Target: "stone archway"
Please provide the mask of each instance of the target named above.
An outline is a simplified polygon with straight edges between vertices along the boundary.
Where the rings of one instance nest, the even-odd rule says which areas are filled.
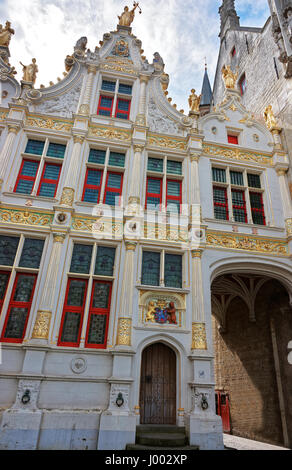
[[[141,424],[176,425],[176,355],[174,351],[163,343],[158,343],[154,343],[144,349],[142,356],[141,372],[140,393],[140,406]]]
[[[230,404],[231,432],[236,435],[266,442],[284,445],[289,448],[292,444],[292,368],[288,361],[287,346],[292,337],[292,311],[287,290],[282,283],[268,275],[249,273],[245,270],[241,274],[238,269],[236,273],[221,274],[212,281],[213,339],[214,343],[216,388],[229,395]]]

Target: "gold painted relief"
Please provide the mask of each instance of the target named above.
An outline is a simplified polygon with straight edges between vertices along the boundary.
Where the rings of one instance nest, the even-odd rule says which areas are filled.
[[[272,157],[259,154],[255,152],[251,152],[243,151],[239,149],[233,149],[211,145],[203,144],[203,150],[205,154],[213,156],[218,157],[240,161],[247,162],[253,162],[267,165],[272,166],[273,162]]]
[[[32,225],[49,226],[53,221],[53,214],[39,213],[27,211],[18,210],[10,209],[0,209],[0,222],[11,223],[15,224],[28,225]]]
[[[25,124],[26,126],[35,127],[43,129],[49,129],[59,131],[70,132],[74,124],[50,118],[49,119],[35,118],[30,117],[26,120]]]
[[[203,323],[193,323],[192,328],[192,349],[198,350],[199,349],[206,350],[207,348],[207,339],[206,335],[205,324]]]
[[[264,238],[258,238],[250,236],[238,235],[232,235],[221,233],[208,231],[206,239],[208,246],[248,251],[268,254],[275,255],[289,256],[288,246],[286,240],[279,240]]]
[[[48,339],[50,323],[52,314],[50,311],[40,311],[37,313],[37,317],[35,322],[33,331],[32,336],[33,339]]]
[[[131,346],[131,338],[132,320],[129,318],[119,318],[118,322],[117,345]]]
[[[89,134],[88,132],[89,137],[100,137],[105,138],[111,140],[117,140],[130,142],[131,141],[131,137],[130,132],[115,128],[109,128],[103,127],[93,126],[89,128]]]

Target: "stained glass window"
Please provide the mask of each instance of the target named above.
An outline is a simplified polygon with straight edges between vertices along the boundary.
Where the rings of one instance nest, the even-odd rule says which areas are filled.
[[[163,171],[163,159],[152,158],[148,158],[148,171],[153,171],[162,173]]]
[[[91,308],[96,309],[107,309],[109,304],[109,299],[111,288],[111,284],[109,283],[95,282],[94,285],[92,299],[92,304]]]
[[[19,264],[22,267],[38,269],[39,268],[44,246],[44,240],[36,239],[32,239],[26,238],[24,244]]]
[[[243,186],[244,184],[243,178],[243,174],[240,172],[234,171],[230,171],[230,176],[231,184],[236,185],[238,185]]]
[[[212,168],[213,181],[220,182],[226,182],[226,173],[225,169],[216,168]]]
[[[91,315],[89,325],[89,329],[87,343],[88,345],[92,344],[99,345],[103,345],[105,341],[105,337],[107,322],[107,315]]]
[[[72,278],[68,280],[67,290],[62,320],[61,331],[58,345],[65,345],[78,346],[79,344],[81,328],[87,289],[87,280],[81,279],[74,279]]]
[[[102,166],[105,162],[106,155],[106,151],[105,150],[95,149],[90,149],[89,157],[88,161],[91,163],[102,164]]]
[[[28,317],[31,306],[32,299],[37,276],[30,274],[22,274],[18,273],[16,277],[10,302],[3,334],[2,341],[11,340],[15,342],[21,342],[24,336]]]
[[[112,206],[119,205],[120,201],[120,197],[122,192],[122,188],[123,176],[121,173],[108,173],[107,178],[107,182],[105,190],[104,203]]]
[[[132,93],[132,85],[129,85],[120,83],[119,85],[119,89],[118,92],[124,94],[131,95]]]
[[[66,149],[66,145],[62,144],[54,143],[49,143],[48,151],[47,152],[47,156],[63,159],[65,154]]]
[[[39,165],[39,162],[35,161],[27,160],[23,160],[14,191],[17,193],[27,194],[31,194],[34,184]]]
[[[129,119],[130,107],[131,102],[130,100],[118,99],[117,102],[116,113],[116,117],[122,119]]]
[[[26,146],[25,153],[37,155],[42,155],[45,143],[44,141],[41,141],[29,139]]]
[[[115,92],[116,82],[107,80],[103,80],[102,83],[102,90],[106,91],[110,91]]]
[[[0,265],[7,266],[13,266],[19,242],[19,238],[17,237],[0,236]]]
[[[160,253],[144,251],[143,253],[142,266],[142,279],[141,281],[143,285],[147,285],[160,286]]]
[[[173,174],[182,175],[182,163],[180,162],[169,160],[167,160],[167,173],[169,174]]]
[[[63,326],[61,339],[61,343],[67,343],[74,344],[78,342],[78,341],[80,326],[81,317],[79,313],[75,312],[69,312],[69,311],[65,313]]]
[[[169,254],[165,254],[165,270],[164,274],[165,286],[167,287],[182,288],[182,256],[180,255]]]
[[[116,249],[115,248],[99,246],[97,252],[96,264],[95,269],[95,275],[113,276]]]
[[[10,276],[10,273],[8,272],[4,272],[0,271],[0,314],[1,312],[1,311],[7,288]]]
[[[226,188],[216,187],[213,188],[214,210],[214,215],[216,219],[227,220],[229,219],[228,209],[228,205],[227,192]]]
[[[253,223],[255,224],[262,225],[266,225],[265,216],[264,212],[263,197],[261,193],[256,193],[250,192],[250,200],[251,208]]]
[[[92,249],[93,249],[92,245],[74,244],[72,259],[71,263],[70,272],[75,273],[77,273],[88,274],[90,269],[92,253]]]
[[[261,188],[261,184],[260,175],[254,174],[247,174],[248,180],[248,186],[250,187],[257,188]]]
[[[233,190],[231,192],[232,196],[233,212],[234,219],[236,222],[240,222],[247,223],[247,216],[246,209],[245,196],[243,191]]]
[[[114,152],[110,152],[109,163],[109,165],[114,166],[120,167],[124,167],[125,165],[125,154]]]
[[[46,197],[55,197],[57,190],[58,183],[61,170],[61,165],[57,165],[51,164],[46,163],[44,167],[43,173],[41,179],[38,192],[38,195]]]

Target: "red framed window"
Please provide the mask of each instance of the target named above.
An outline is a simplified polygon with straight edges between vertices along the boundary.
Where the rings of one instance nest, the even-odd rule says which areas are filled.
[[[228,135],[228,143],[233,144],[239,145],[238,144],[238,136],[232,135]]]
[[[0,271],[0,312],[1,314],[3,304],[5,297],[10,277],[10,272],[2,271]]]
[[[117,99],[116,112],[115,117],[122,119],[130,120],[129,119],[131,104],[131,100],[128,100],[119,98]]]
[[[249,192],[250,200],[250,202],[252,215],[253,223],[255,224],[262,225],[266,225],[265,213],[264,210],[263,197],[262,193]]]
[[[243,191],[232,189],[231,191],[232,197],[233,215],[234,219],[236,222],[240,222],[247,223],[247,217],[246,204],[244,191]]]
[[[112,288],[112,282],[94,281],[93,283],[90,306],[88,323],[86,337],[85,347],[91,348],[102,349],[106,348],[110,309]]]
[[[33,298],[37,278],[37,274],[18,273],[15,280],[6,317],[1,339],[2,342],[7,342],[22,343],[26,330],[29,315]]]
[[[121,201],[122,190],[123,184],[123,173],[119,173],[109,172],[107,174],[105,191],[104,196],[104,204],[109,204],[107,205],[115,206],[120,205]]]
[[[113,97],[101,95],[99,101],[99,103],[97,113],[99,115],[107,116],[111,117],[112,116],[112,112],[114,99]]]
[[[161,210],[162,198],[162,185],[163,181],[161,178],[147,177],[146,196],[146,200],[145,207],[146,209],[155,210]]]
[[[60,333],[58,341],[58,346],[66,346],[79,347],[84,310],[85,306],[88,283],[88,279],[69,278],[68,280],[63,311],[61,323]]]
[[[182,212],[181,211],[182,197],[182,183],[181,181],[173,180],[167,180],[166,201],[167,211],[178,213]]]
[[[55,197],[60,177],[62,165],[57,164],[45,163],[41,178],[37,195],[42,196],[51,197]]]
[[[214,211],[214,215],[216,219],[227,220],[229,220],[228,202],[227,193],[227,189],[222,187],[213,187],[213,191]]]
[[[33,189],[36,177],[40,162],[38,161],[29,160],[23,159],[20,170],[17,179],[14,190],[14,192],[18,193],[27,194],[31,194]]]
[[[87,168],[85,181],[82,198],[82,201],[99,204],[103,172],[102,170],[98,170],[89,168]]]

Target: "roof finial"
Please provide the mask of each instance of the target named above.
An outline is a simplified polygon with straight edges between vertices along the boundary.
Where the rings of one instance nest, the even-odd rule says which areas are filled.
[[[205,63],[205,69],[207,72],[207,59],[205,55],[204,59]]]

